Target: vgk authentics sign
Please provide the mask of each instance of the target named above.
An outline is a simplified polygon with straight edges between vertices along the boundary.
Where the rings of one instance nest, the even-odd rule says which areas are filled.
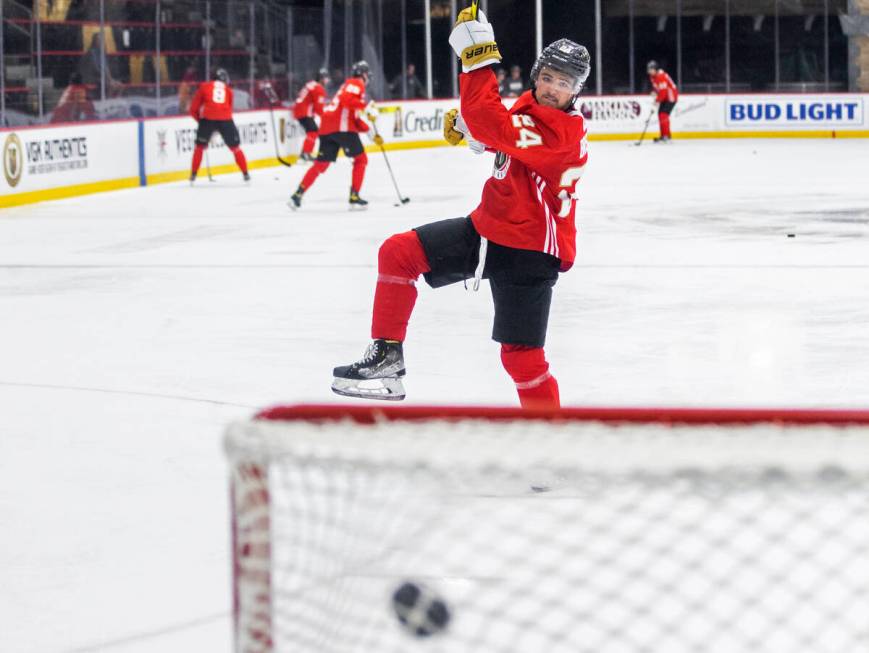
[[[0,184],[4,184],[8,192],[17,193],[114,180],[138,176],[138,143],[135,123],[110,122],[103,124],[89,124],[78,126],[50,127],[1,132],[3,179]]]
[[[24,145],[27,171],[28,175],[50,174],[52,173],[83,169],[88,167],[88,141],[87,136],[80,135],[72,137],[63,137],[27,140]]]

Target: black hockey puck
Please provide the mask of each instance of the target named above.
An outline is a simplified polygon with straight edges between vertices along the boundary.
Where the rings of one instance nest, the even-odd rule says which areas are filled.
[[[787,236],[789,238],[795,238],[795,234],[791,233],[788,233]]]
[[[413,581],[404,581],[395,591],[392,596],[392,606],[398,620],[406,632],[418,638],[425,638],[440,632],[446,628],[450,620],[450,613],[445,602],[426,586]]]

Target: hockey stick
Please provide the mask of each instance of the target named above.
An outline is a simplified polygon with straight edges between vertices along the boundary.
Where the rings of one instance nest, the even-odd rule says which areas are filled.
[[[399,202],[393,206],[399,206],[409,202],[410,198],[402,196],[399,189],[384,147],[382,143],[378,145],[382,153],[398,197]],[[375,123],[372,120],[372,127],[376,137],[380,137]]]
[[[292,163],[283,159],[280,155],[278,146],[278,142],[274,116],[273,106],[280,100],[268,81],[263,87],[268,99],[270,116],[276,159],[283,165],[287,167],[291,167]]]
[[[643,130],[639,140],[633,145],[640,146],[643,141],[651,121],[652,117],[654,114],[654,105],[651,109]]]

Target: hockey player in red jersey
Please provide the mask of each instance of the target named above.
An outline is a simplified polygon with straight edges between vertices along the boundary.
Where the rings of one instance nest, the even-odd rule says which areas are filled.
[[[191,184],[195,181],[204,153],[214,132],[219,132],[225,144],[232,152],[246,182],[250,179],[245,155],[241,149],[239,133],[232,117],[233,96],[228,73],[223,68],[215,70],[214,79],[200,85],[191,103],[190,114],[198,123],[190,177]]]
[[[359,61],[353,65],[351,77],[345,81],[328,105],[324,107],[320,129],[320,146],[319,153],[313,165],[307,172],[288,203],[292,210],[300,208],[303,195],[320,175],[335,161],[339,150],[343,150],[345,155],[353,159],[352,177],[349,198],[350,208],[365,208],[368,202],[359,196],[367,164],[367,157],[359,135],[370,130],[371,126],[362,119],[363,112],[372,123],[376,118],[376,109],[373,102],[366,102],[364,96],[369,77],[369,67],[366,61]],[[383,139],[378,134],[373,137],[375,144],[382,145]]]
[[[463,73],[460,77],[460,115],[453,110],[446,115],[444,133],[451,145],[466,139],[474,151],[495,151],[493,174],[483,187],[481,202],[467,217],[439,221],[390,237],[380,246],[371,335],[373,340],[360,362],[334,368],[333,392],[349,396],[397,400],[405,396],[402,379],[405,374],[403,346],[409,319],[417,297],[415,285],[420,274],[434,288],[472,278],[475,290],[481,278],[489,278],[495,311],[492,338],[501,344],[501,362],[515,383],[522,407],[557,409],[560,405],[558,386],[543,352],[553,288],[560,273],[570,269],[575,259],[576,187],[587,163],[587,133],[583,118],[574,104],[591,70],[588,49],[565,38],[546,46],[531,69],[531,90],[523,93],[508,112],[502,104],[495,75],[490,66],[500,60],[492,29],[483,12],[475,13],[473,7],[461,11],[449,42],[462,61]]]
[[[666,143],[671,140],[670,115],[678,99],[677,87],[668,73],[661,68],[656,61],[652,60],[647,63],[647,72],[653,89],[652,94],[658,106],[658,115],[660,127],[660,136],[653,141]]]
[[[300,90],[293,107],[293,116],[302,126],[306,133],[299,159],[306,161],[313,161],[312,151],[317,138],[319,128],[315,118],[322,118],[326,94],[325,85],[329,83],[329,74],[327,69],[321,68],[316,80],[311,80]]]

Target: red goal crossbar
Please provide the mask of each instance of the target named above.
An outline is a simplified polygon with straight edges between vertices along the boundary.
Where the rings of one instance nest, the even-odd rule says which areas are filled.
[[[559,410],[529,410],[507,407],[463,406],[388,406],[325,404],[275,405],[256,414],[257,419],[280,421],[324,421],[347,420],[362,424],[369,424],[384,421],[418,421],[436,419],[454,420],[471,419],[502,421],[514,420],[595,421],[613,423],[710,424],[745,424],[762,423],[785,424],[826,424],[830,425],[869,424],[869,410],[861,409],[730,408],[638,407],[572,407]]]

